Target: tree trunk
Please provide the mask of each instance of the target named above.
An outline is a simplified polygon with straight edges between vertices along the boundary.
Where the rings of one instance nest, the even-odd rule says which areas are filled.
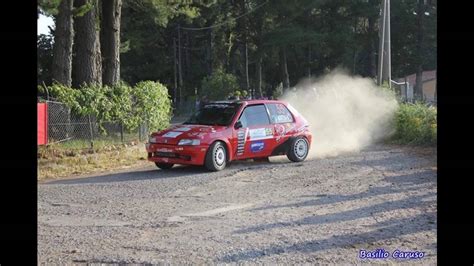
[[[207,55],[207,72],[209,76],[211,75],[213,70],[213,66],[212,61],[213,61],[212,56],[212,51],[213,47],[212,42],[212,29],[209,29],[209,37],[208,44],[206,52],[207,52],[206,57]]]
[[[249,70],[248,68],[249,64],[248,59],[248,45],[246,40],[245,45],[245,66],[246,84],[246,88],[247,92],[250,92],[249,74]],[[250,94],[251,96],[255,96],[251,93]]]
[[[308,69],[307,67],[308,78],[311,78],[311,57],[312,59],[311,50],[311,46],[309,46],[308,49]]]
[[[103,74],[102,79],[104,85],[116,85],[120,80],[120,28],[121,14],[122,0],[101,0],[102,7],[101,30],[101,50],[103,61]]]
[[[173,38],[173,46],[174,70],[174,85],[173,102],[175,107],[176,107],[177,101],[177,90],[178,86],[177,71],[177,57],[176,55],[177,51],[176,42],[176,38]]]
[[[282,47],[280,52],[281,54],[281,68],[283,79],[283,89],[286,90],[290,87],[290,84],[288,70],[287,65],[286,48],[284,47]]]
[[[181,47],[181,30],[179,24],[178,26],[178,73],[179,91],[179,98],[178,96],[179,101],[178,103],[179,107],[181,107],[182,101],[182,91],[183,83],[182,66]]]
[[[237,20],[235,32],[236,32],[239,49],[238,69],[239,73],[238,72],[240,87],[244,88],[251,94],[250,90],[249,92],[250,87],[248,79],[248,29],[248,22],[246,18],[241,19]],[[246,4],[246,0],[239,0],[235,1],[235,5],[237,14],[245,14],[247,11]]]
[[[72,82],[71,74],[72,72],[72,56],[73,38],[74,34],[73,29],[73,18],[72,16],[73,0],[62,0],[59,6],[59,12],[56,18],[56,28],[54,38],[52,73],[53,82],[55,81],[66,86],[71,86]]]
[[[422,89],[423,81],[422,83],[423,65],[423,37],[424,39],[423,32],[423,18],[425,10],[424,0],[418,0],[417,9],[417,42],[416,46],[417,54],[416,59],[417,57],[416,63],[417,67],[416,78],[416,82],[414,92],[415,99],[422,99],[423,94]]]
[[[97,73],[97,84],[102,85],[102,79],[103,73],[102,66],[103,62],[102,61],[102,57],[100,41],[100,30],[98,29],[99,25],[97,25],[95,33],[96,35],[95,48],[94,50],[96,51],[95,58],[95,65]],[[97,13],[95,14],[100,14],[99,9],[99,7],[97,7],[96,11]]]
[[[91,2],[94,6],[82,16],[76,17],[74,25],[75,33],[74,51],[73,66],[73,86],[76,88],[83,84],[91,84],[93,83],[101,85],[102,81],[100,48],[99,35],[98,31],[96,29],[96,23],[98,11],[97,0],[75,0],[73,6],[77,8]]]
[[[376,59],[377,61],[376,53],[377,41],[375,31],[375,22],[373,17],[369,17],[368,19],[368,23],[369,43],[369,54],[368,56],[369,60],[368,65],[368,74],[370,77],[374,77],[377,75],[376,72]]]
[[[378,13],[370,12],[367,17],[368,21],[367,34],[368,32],[368,60],[367,65],[366,74],[374,79],[377,75],[377,56],[378,58],[377,49],[377,40],[378,42],[376,25],[377,23]],[[369,0],[367,4],[375,9],[380,5],[380,0]]]
[[[259,97],[263,97],[262,88],[262,56],[259,56],[256,62],[257,81],[257,89],[259,96]]]
[[[414,98],[417,100],[422,100],[423,96],[423,90],[422,92],[423,82],[422,78],[423,70],[423,69],[421,65],[418,65],[417,68],[415,85],[414,90]]]
[[[190,77],[191,75],[190,53],[189,50],[190,47],[189,34],[190,33],[186,32],[186,36],[185,43],[186,41],[185,52],[185,76]]]

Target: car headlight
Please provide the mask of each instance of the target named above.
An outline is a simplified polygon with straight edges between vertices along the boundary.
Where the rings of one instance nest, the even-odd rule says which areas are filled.
[[[149,141],[147,142],[152,143],[156,143],[156,138],[154,137],[149,137]]]
[[[178,145],[200,145],[200,140],[196,139],[181,139],[178,143]]]

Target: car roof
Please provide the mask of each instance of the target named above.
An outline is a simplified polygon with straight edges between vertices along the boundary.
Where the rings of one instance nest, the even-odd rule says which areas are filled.
[[[243,100],[235,100],[217,101],[212,101],[206,104],[233,104],[244,103],[245,105],[254,104],[274,103],[285,103],[284,101],[278,100],[272,100],[254,99],[247,99]]]

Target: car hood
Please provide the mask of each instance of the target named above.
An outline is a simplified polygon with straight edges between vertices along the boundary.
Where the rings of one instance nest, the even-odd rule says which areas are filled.
[[[217,126],[197,125],[193,125],[181,124],[179,125],[175,125],[165,130],[153,133],[151,136],[155,139],[155,143],[173,144],[177,144],[181,139],[203,139],[211,133],[215,133],[221,131],[227,127],[223,126]]]

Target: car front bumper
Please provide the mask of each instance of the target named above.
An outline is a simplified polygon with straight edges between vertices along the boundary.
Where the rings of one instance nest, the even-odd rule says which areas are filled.
[[[207,145],[201,145],[193,146],[181,145],[183,146],[174,145],[151,143],[146,143],[146,148],[148,155],[148,160],[153,162],[164,163],[178,164],[193,165],[203,165],[208,147]]]

